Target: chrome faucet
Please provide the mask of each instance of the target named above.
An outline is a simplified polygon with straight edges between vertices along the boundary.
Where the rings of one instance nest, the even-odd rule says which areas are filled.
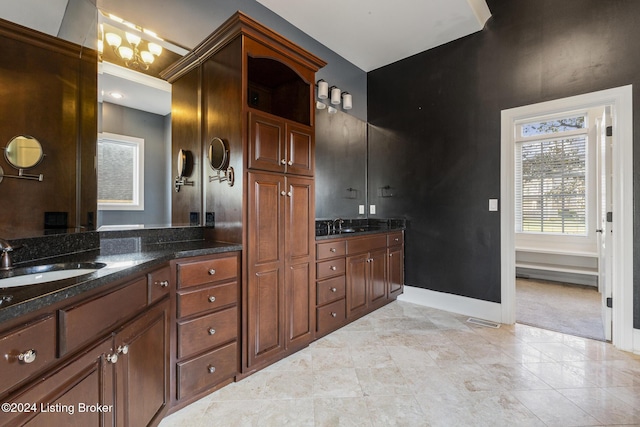
[[[333,227],[333,231],[335,234],[336,230],[336,222],[338,222],[338,229],[337,231],[341,232],[342,230],[342,225],[344,222],[345,221],[340,218],[336,218],[336,219],[332,221]]]
[[[12,262],[10,254],[14,249],[6,240],[0,239],[0,249],[1,253],[0,260],[0,271],[9,270],[13,268]]]

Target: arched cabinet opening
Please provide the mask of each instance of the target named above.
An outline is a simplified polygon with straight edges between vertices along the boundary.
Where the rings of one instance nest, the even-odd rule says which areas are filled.
[[[303,80],[298,73],[278,60],[269,58],[248,56],[248,86],[247,103],[249,107],[306,125],[310,125],[310,108],[311,104],[310,95],[310,83]]]

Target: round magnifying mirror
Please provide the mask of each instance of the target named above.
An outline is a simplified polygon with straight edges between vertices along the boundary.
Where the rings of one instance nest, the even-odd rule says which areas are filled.
[[[18,169],[26,169],[31,168],[39,164],[43,157],[43,153],[41,145],[38,140],[30,136],[20,135],[11,139],[4,150],[5,158],[9,164]]]
[[[209,148],[209,152],[208,154],[210,165],[213,169],[219,171],[225,169],[228,159],[228,151],[225,144],[223,140],[217,137],[212,139]]]
[[[178,177],[179,179],[183,177],[185,172],[186,166],[186,155],[185,153],[181,148],[178,153],[177,162],[177,171]]]

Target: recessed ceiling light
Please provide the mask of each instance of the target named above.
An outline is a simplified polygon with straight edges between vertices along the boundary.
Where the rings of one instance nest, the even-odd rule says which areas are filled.
[[[112,98],[119,99],[123,98],[123,95],[121,93],[117,92],[110,92],[109,94]]]

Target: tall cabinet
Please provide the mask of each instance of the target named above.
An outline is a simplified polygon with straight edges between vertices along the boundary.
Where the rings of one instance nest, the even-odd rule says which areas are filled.
[[[315,336],[315,301],[314,108],[315,74],[326,62],[238,11],[190,53],[163,73],[163,77],[173,84],[173,114],[181,119],[172,123],[172,150],[176,153],[181,149],[193,150],[194,164],[200,168],[195,178],[201,184],[180,191],[200,191],[200,207],[193,202],[187,209],[202,210],[202,223],[208,226],[208,238],[242,244],[242,330],[241,373],[247,374],[263,367],[307,345]],[[212,170],[209,160],[210,146],[215,137],[223,140],[227,153],[222,172]],[[174,222],[184,221],[176,212]]]

